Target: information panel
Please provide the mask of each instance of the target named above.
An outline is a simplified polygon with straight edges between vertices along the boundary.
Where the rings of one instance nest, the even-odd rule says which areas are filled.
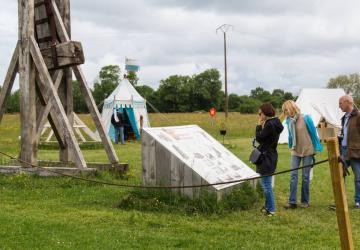
[[[209,183],[214,183],[230,181],[259,176],[256,172],[239,159],[226,148],[206,132],[197,125],[190,125],[186,126],[166,127],[148,128],[144,128],[145,131],[153,137],[156,141],[160,143],[189,167]],[[239,183],[232,183],[230,184],[218,185],[214,186],[215,189],[220,190],[237,184]]]

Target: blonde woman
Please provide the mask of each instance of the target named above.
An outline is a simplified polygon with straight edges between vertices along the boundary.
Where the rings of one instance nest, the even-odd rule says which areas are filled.
[[[321,152],[323,149],[321,144],[312,118],[308,115],[303,115],[294,101],[288,99],[282,106],[282,111],[286,118],[286,123],[289,135],[288,140],[288,145],[291,152],[291,170],[299,167],[302,160],[302,166],[306,166],[312,164],[316,151]],[[310,196],[309,192],[310,180],[310,174],[311,166],[306,168],[302,169],[301,202],[300,207],[305,208],[309,207]],[[288,204],[284,207],[287,209],[293,209],[297,208],[297,194],[298,170],[291,171],[290,192]]]

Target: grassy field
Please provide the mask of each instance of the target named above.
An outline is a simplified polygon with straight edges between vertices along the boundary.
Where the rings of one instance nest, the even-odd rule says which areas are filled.
[[[182,209],[163,209],[159,207],[120,209],[119,204],[133,190],[86,183],[66,178],[49,178],[29,177],[24,175],[10,176],[0,176],[0,249],[154,249],[175,248],[198,249],[339,249],[340,243],[337,229],[336,214],[327,207],[333,200],[328,164],[324,164],[314,168],[314,177],[311,184],[311,208],[288,211],[282,208],[287,201],[290,178],[288,174],[276,177],[275,189],[277,210],[276,217],[264,217],[259,211],[263,201],[256,203],[251,209],[242,211],[228,211],[221,213],[204,213],[197,211],[190,212]],[[228,119],[225,143],[235,155],[246,162],[251,148],[251,138],[257,116],[231,113]],[[131,142],[124,145],[115,145],[116,151],[121,161],[130,163],[130,170],[126,180],[120,180],[114,175],[104,173],[91,177],[109,181],[139,185],[141,176],[141,142]],[[217,118],[213,127],[207,114],[170,114],[164,115],[150,114],[151,126],[197,124],[221,141],[218,130],[223,119]],[[19,115],[6,115],[0,126],[0,150],[17,156],[19,149]],[[360,247],[360,211],[353,209],[353,176],[346,182],[355,249]],[[280,145],[278,170],[289,169],[289,153],[286,145]],[[106,161],[106,156],[103,150],[83,150],[86,161]],[[42,150],[38,154],[41,160],[56,160],[58,152]],[[89,116],[83,114],[81,118],[92,127]],[[326,152],[317,156],[318,160],[326,158]],[[0,156],[0,161],[4,164],[9,160]]]

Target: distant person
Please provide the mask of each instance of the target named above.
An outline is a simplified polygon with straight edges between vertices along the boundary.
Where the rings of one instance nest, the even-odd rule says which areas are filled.
[[[286,123],[288,131],[288,145],[291,152],[291,170],[299,167],[302,160],[303,167],[314,163],[314,156],[316,151],[321,152],[323,148],[318,137],[316,128],[312,119],[309,115],[303,115],[294,101],[288,99],[282,106],[282,111],[286,118]],[[310,196],[309,190],[310,184],[310,175],[311,167],[302,168],[301,201],[300,208],[309,208]],[[289,209],[297,209],[297,196],[298,174],[298,170],[291,171],[290,190],[288,204],[283,207]]]
[[[114,109],[114,112],[111,118],[111,122],[114,127],[115,131],[115,144],[118,144],[119,138],[120,135],[121,144],[125,144],[124,131],[124,122],[125,122],[123,114],[116,109]]]
[[[259,119],[258,124],[256,127],[256,134],[255,139],[259,144],[258,148],[262,154],[260,157],[259,162],[256,163],[256,169],[258,173],[262,176],[261,178],[265,199],[265,205],[262,210],[266,215],[271,216],[275,214],[275,199],[274,194],[272,188],[272,176],[266,176],[273,174],[276,169],[278,157],[277,148],[279,136],[283,129],[283,126],[280,121],[275,115],[275,110],[271,104],[272,103],[265,103],[260,106],[259,113]]]
[[[354,176],[355,194],[354,198],[355,202],[355,208],[360,209],[360,113],[354,105],[354,102],[352,97],[348,95],[343,95],[339,100],[339,106],[341,110],[346,113],[341,120],[342,127],[340,137],[340,152],[342,156],[346,158],[346,163],[351,166]]]

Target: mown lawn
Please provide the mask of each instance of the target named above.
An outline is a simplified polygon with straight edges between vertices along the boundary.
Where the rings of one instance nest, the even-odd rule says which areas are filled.
[[[314,177],[311,184],[311,207],[307,209],[300,209],[288,211],[281,207],[287,202],[289,179],[289,174],[276,177],[275,192],[278,212],[274,218],[263,217],[259,210],[263,202],[256,203],[251,209],[244,211],[230,211],[223,213],[204,213],[197,211],[190,213],[177,208],[172,211],[153,208],[145,209],[120,209],[118,205],[132,190],[87,183],[65,178],[49,178],[29,177],[24,175],[10,176],[0,175],[0,249],[128,249],[132,248],[149,249],[179,248],[196,249],[339,249],[340,245],[335,212],[328,209],[328,205],[333,203],[333,198],[328,164],[324,164],[314,168]],[[253,115],[242,115],[231,113],[228,119],[225,143],[233,153],[246,162],[250,151],[251,137],[257,116]],[[126,180],[120,180],[116,176],[105,173],[90,177],[108,181],[135,184],[139,184],[141,176],[141,142],[132,142],[125,145],[114,145],[121,161],[130,163],[130,169]],[[208,114],[172,114],[166,115],[152,114],[150,118],[152,126],[191,124],[198,124],[222,142],[218,132],[222,119],[216,120],[215,126],[211,126]],[[19,115],[6,115],[0,126],[0,151],[16,155],[19,150]],[[355,249],[360,247],[360,211],[353,209],[353,176],[349,177],[347,184],[348,197]],[[289,169],[289,153],[285,145],[280,145],[279,150],[280,158],[278,170]],[[83,152],[87,161],[106,161],[106,156],[103,150],[88,150]],[[38,159],[49,160],[56,160],[58,152],[41,150]],[[83,114],[80,118],[93,127],[88,116]],[[317,159],[326,159],[326,153],[322,153]],[[2,164],[9,160],[0,157]]]

